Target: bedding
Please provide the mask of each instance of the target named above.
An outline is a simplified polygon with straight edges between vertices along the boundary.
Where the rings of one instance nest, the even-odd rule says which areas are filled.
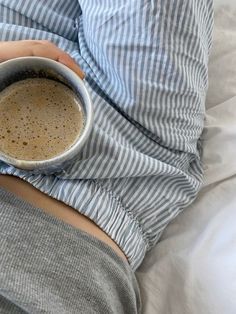
[[[184,210],[166,229],[158,246],[148,254],[138,271],[137,276],[140,283],[143,302],[143,314],[236,314],[236,230],[235,225],[236,215],[236,110],[236,1],[215,1],[216,7],[214,37],[214,43],[209,66],[209,76],[210,80],[208,95],[206,101],[206,119],[205,128],[202,136],[203,140],[203,160],[205,172],[205,180],[204,185],[197,199],[189,208]]]

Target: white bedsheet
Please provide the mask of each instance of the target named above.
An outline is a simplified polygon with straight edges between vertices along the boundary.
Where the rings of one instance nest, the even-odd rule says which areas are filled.
[[[232,2],[230,7],[219,7],[220,3],[216,0],[217,9],[214,47],[210,64],[210,84],[207,102],[208,109],[206,119],[206,126],[203,134],[204,142],[204,150],[205,184],[197,199],[191,207],[182,212],[166,230],[159,244],[153,251],[149,253],[137,274],[140,283],[143,302],[143,314],[236,314],[236,1],[225,0],[224,3]]]
[[[233,159],[236,147],[236,98],[211,109],[211,113],[218,130],[208,139],[209,149],[204,158],[210,158],[212,167],[209,168],[206,185],[193,205],[182,213],[176,219],[167,229],[163,236],[161,241],[154,251],[150,253],[139,271],[139,279],[141,283],[144,305],[144,313],[150,314],[154,313],[163,314],[236,314],[236,175],[236,163]],[[234,137],[230,140],[225,130],[229,130]],[[231,140],[233,148],[234,152],[229,149]],[[235,122],[229,126],[227,122],[231,120]],[[227,160],[233,161],[227,165]],[[212,125],[209,130],[212,131]],[[226,176],[225,180],[221,181]]]

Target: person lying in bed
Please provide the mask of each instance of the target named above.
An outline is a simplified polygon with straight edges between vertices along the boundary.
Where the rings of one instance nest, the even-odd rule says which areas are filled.
[[[156,245],[165,227],[185,208],[194,200],[202,184],[201,143],[200,138],[204,123],[204,103],[208,84],[207,66],[212,34],[212,1],[207,0],[147,1],[69,1],[57,0],[48,2],[35,0],[0,0],[0,62],[21,56],[42,56],[64,63],[82,77],[91,95],[95,113],[94,127],[90,138],[75,162],[62,171],[49,175],[35,175],[30,172],[17,169],[0,161],[0,313],[141,313],[141,302],[139,288],[135,276],[135,270],[139,267],[148,251]]]

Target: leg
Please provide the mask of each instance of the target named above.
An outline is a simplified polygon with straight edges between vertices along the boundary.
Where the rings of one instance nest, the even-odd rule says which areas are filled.
[[[207,0],[133,1],[99,1],[80,0],[78,43],[56,34],[48,24],[49,31],[35,30],[10,26],[4,23],[0,26],[2,36],[1,40],[23,38],[30,35],[32,39],[46,35],[70,53],[76,55],[86,75],[85,83],[90,92],[94,104],[95,118],[93,131],[89,140],[75,163],[63,171],[52,176],[35,175],[0,164],[0,171],[23,178],[42,191],[68,204],[90,218],[106,232],[124,251],[134,269],[141,263],[147,250],[156,244],[165,227],[180,211],[194,200],[202,182],[202,168],[199,151],[199,138],[202,132],[204,115],[204,102],[207,84],[207,63],[209,50],[211,43],[212,17],[212,1]],[[45,11],[43,1],[33,3],[40,3],[45,12],[43,20],[38,13],[31,17],[39,25],[41,20],[50,21],[49,17],[55,17],[50,10]],[[0,0],[0,4],[10,7],[13,2]],[[30,8],[33,1],[27,1]]]
[[[133,120],[150,132],[149,136],[154,140],[170,149],[178,150],[198,155],[197,143],[202,131],[204,114],[204,103],[207,85],[207,66],[209,50],[211,43],[212,19],[212,1],[201,0],[155,1],[140,0],[136,1],[96,1],[80,0],[83,19],[81,30],[81,53],[91,67],[93,72],[92,77],[108,97]]]
[[[0,26],[1,32],[0,39],[1,41],[29,39],[50,40],[66,51],[73,55],[77,49],[77,36],[76,19],[80,13],[80,8],[78,2],[75,0],[69,1],[57,0],[50,1],[45,4],[45,1],[25,0],[16,1],[4,0],[0,0]]]

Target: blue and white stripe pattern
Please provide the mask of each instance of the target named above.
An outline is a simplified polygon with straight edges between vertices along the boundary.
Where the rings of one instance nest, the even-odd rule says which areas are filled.
[[[184,208],[194,200],[202,184],[201,145],[199,140],[203,127],[205,110],[204,105],[208,81],[207,72],[208,55],[211,44],[213,17],[212,0],[78,0],[0,0],[0,40],[45,39],[53,42],[72,56],[86,73],[85,83],[91,94],[95,112],[95,124],[90,138],[76,162],[63,171],[50,176],[30,174],[0,162],[1,173],[19,176],[47,194],[68,204],[90,218],[104,230],[125,252],[133,269],[137,269],[144,257],[146,252],[156,244],[167,224]]]

